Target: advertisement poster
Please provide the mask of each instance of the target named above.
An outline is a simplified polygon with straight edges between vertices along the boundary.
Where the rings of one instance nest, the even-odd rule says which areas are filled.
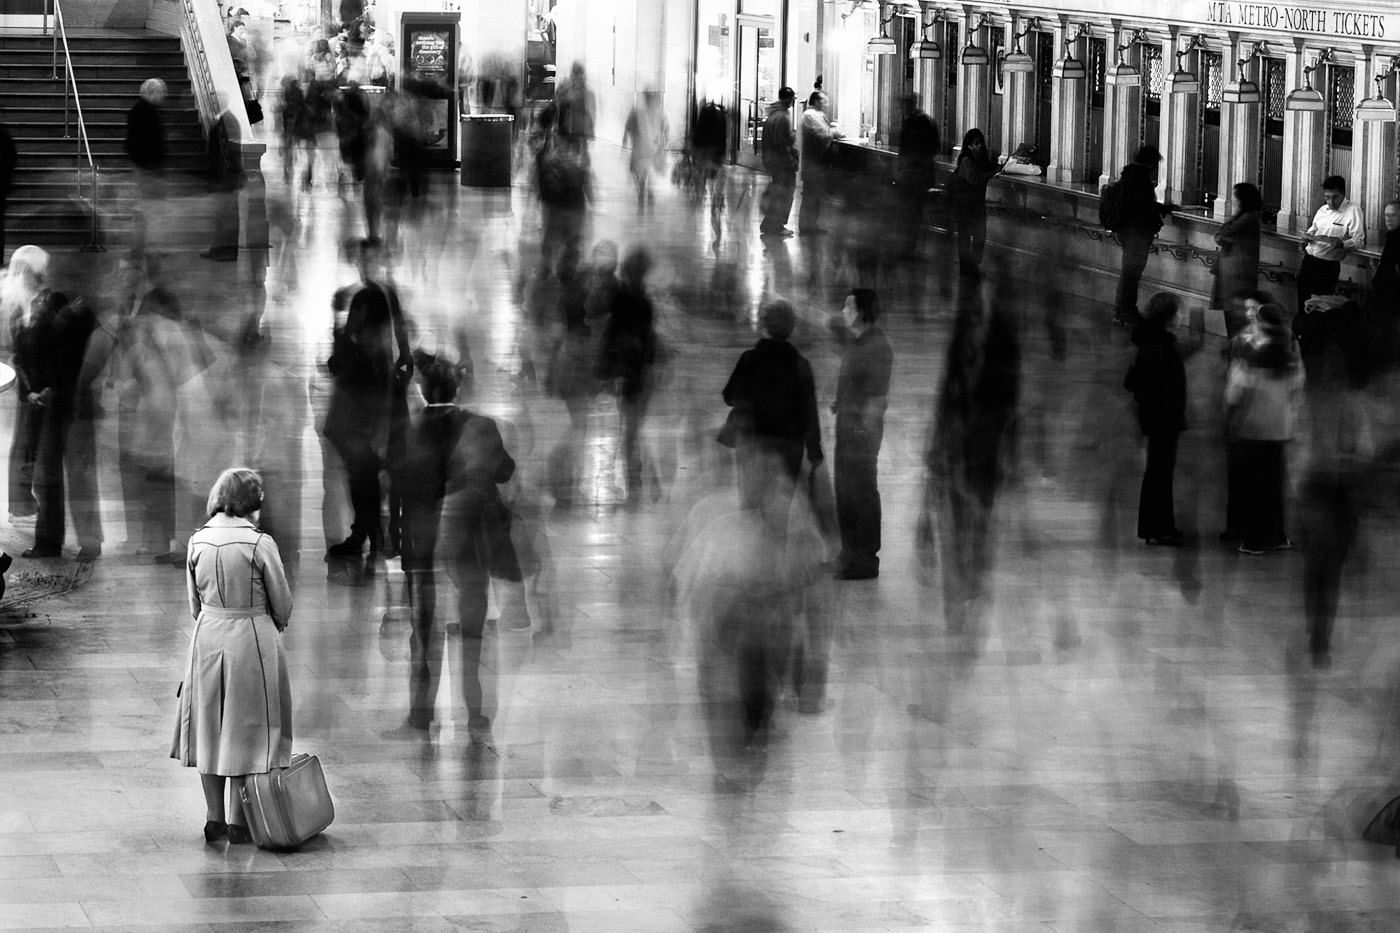
[[[451,154],[455,135],[453,121],[455,114],[456,23],[439,20],[428,22],[412,22],[406,16],[403,26],[403,88],[416,96],[420,118],[423,122],[425,145],[430,152]]]

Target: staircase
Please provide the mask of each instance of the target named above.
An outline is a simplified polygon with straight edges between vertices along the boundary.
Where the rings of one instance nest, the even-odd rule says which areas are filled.
[[[131,30],[69,32],[68,44],[93,158],[99,175],[98,221],[101,246],[117,249],[129,242],[137,184],[124,150],[126,112],[138,98],[141,82],[154,77],[164,80],[169,91],[163,110],[167,142],[167,181],[170,197],[202,192],[205,161],[203,134],[178,37]],[[64,87],[67,80],[61,42],[58,51],[58,79],[53,78],[53,37],[0,34],[0,110],[15,142],[19,161],[9,202],[7,227],[11,244],[31,243],[47,246],[85,246],[91,238],[91,173],[79,137],[76,114],[70,92],[68,138],[64,134]]]

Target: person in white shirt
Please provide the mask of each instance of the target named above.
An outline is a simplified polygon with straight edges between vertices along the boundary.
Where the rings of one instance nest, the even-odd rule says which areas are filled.
[[[1342,176],[1333,175],[1323,179],[1324,204],[1318,209],[1310,226],[1302,235],[1303,255],[1297,277],[1297,312],[1302,315],[1306,301],[1314,295],[1334,294],[1340,275],[1341,260],[1351,251],[1365,246],[1366,241],[1363,216],[1359,207],[1346,199],[1346,182]]]
[[[799,210],[798,231],[800,235],[821,234],[827,232],[820,225],[820,209],[828,187],[828,152],[833,142],[843,136],[833,125],[825,112],[828,97],[818,89],[810,95],[807,109],[802,113],[800,135],[800,163],[802,182],[802,201]]]

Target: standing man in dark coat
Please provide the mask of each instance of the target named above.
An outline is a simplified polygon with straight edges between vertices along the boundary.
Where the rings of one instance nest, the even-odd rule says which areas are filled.
[[[857,287],[847,297],[841,313],[848,341],[838,380],[836,401],[832,407],[836,415],[835,498],[842,545],[838,571],[839,578],[853,581],[878,577],[881,528],[881,503],[877,479],[877,464],[883,433],[893,361],[890,343],[878,326],[879,308],[875,291]]]
[[[791,87],[783,86],[779,91],[779,99],[770,106],[762,131],[762,163],[770,178],[770,184],[763,197],[763,218],[759,231],[764,235],[790,237],[794,233],[786,226],[795,192],[799,160],[791,111],[795,101],[795,92]]]
[[[1180,433],[1184,430],[1187,395],[1185,367],[1171,330],[1179,309],[1178,298],[1163,291],[1153,296],[1141,323],[1133,330],[1132,339],[1139,351],[1124,381],[1124,387],[1134,395],[1140,427],[1147,440],[1147,460],[1141,487],[1137,529],[1138,537],[1150,545],[1181,546],[1184,538],[1174,521],[1173,479]]]
[[[125,151],[136,170],[138,196],[141,202],[135,214],[135,250],[144,248],[148,229],[150,225],[148,214],[163,197],[163,175],[167,152],[165,129],[160,107],[166,99],[167,89],[165,84],[160,78],[150,78],[141,85],[139,98],[128,111],[126,122]]]
[[[1133,162],[1122,170],[1118,181],[1121,217],[1116,232],[1122,251],[1121,269],[1115,304],[1115,322],[1124,325],[1134,325],[1143,320],[1137,306],[1139,288],[1155,236],[1163,225],[1163,218],[1172,210],[1171,206],[1157,201],[1155,190],[1161,154],[1155,146],[1147,145],[1140,148]]]
[[[5,224],[6,204],[11,187],[18,160],[16,148],[11,135],[4,123],[0,121],[0,266],[6,265]]]
[[[1367,338],[1366,343],[1370,355],[1368,373],[1376,375],[1394,368],[1400,360],[1400,200],[1391,200],[1384,206],[1383,213],[1385,232],[1382,254],[1376,264],[1364,307]]]
[[[901,126],[896,180],[900,193],[900,241],[906,258],[912,258],[917,248],[923,213],[929,190],[935,186],[937,173],[936,158],[941,148],[941,139],[937,123],[918,107],[916,95],[909,94],[902,98],[904,118]]]

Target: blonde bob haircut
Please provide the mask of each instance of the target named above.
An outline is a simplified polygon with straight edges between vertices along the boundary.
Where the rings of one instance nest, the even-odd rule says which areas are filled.
[[[207,515],[212,517],[220,513],[239,518],[246,517],[257,511],[262,505],[264,494],[262,478],[255,470],[240,467],[227,469],[221,473],[211,488],[206,507]]]

